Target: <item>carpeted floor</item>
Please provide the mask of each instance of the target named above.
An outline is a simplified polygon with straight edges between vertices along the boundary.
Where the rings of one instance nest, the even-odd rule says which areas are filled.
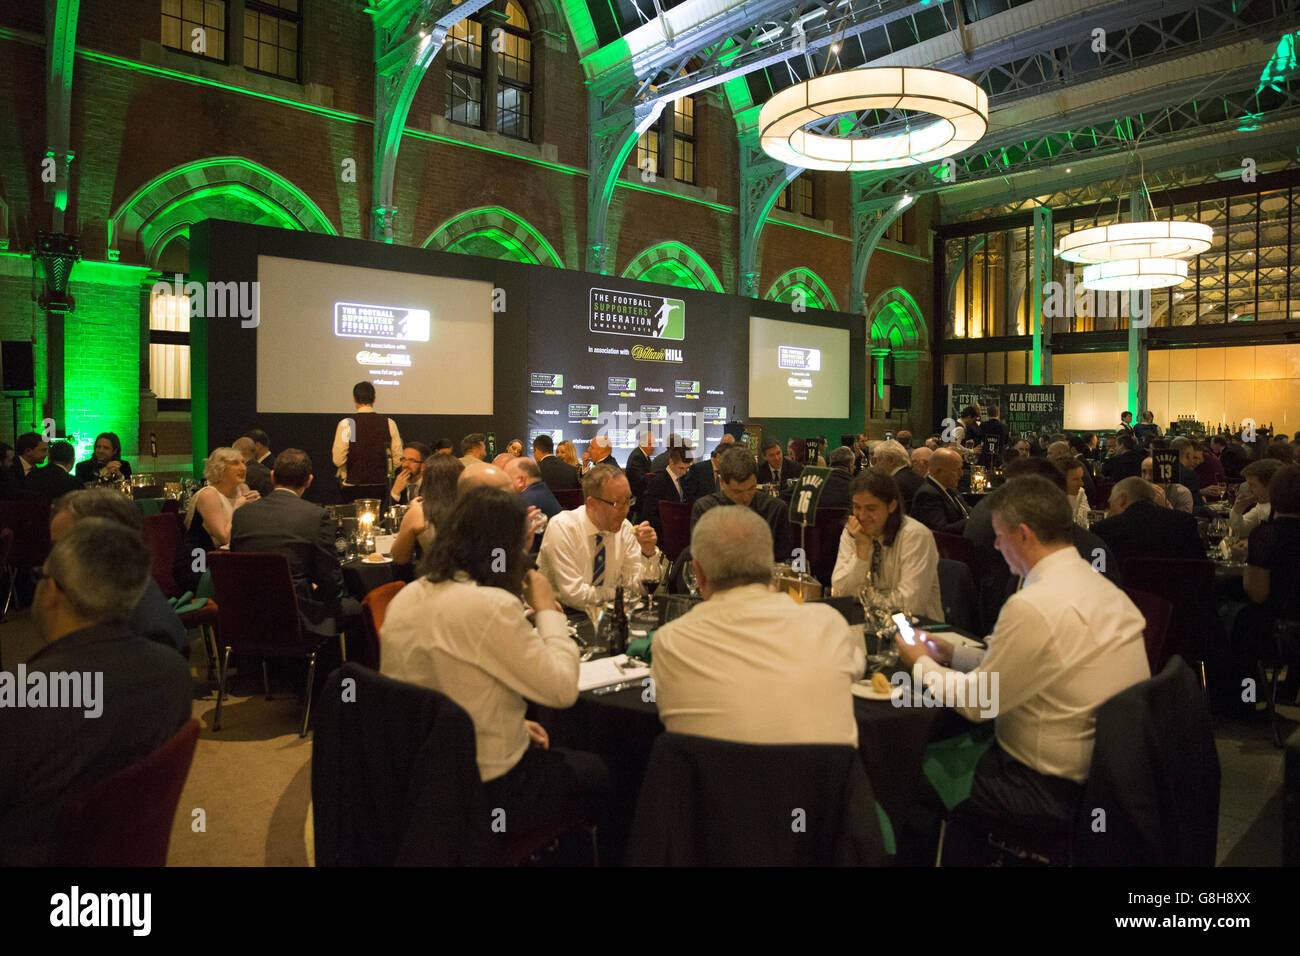
[[[192,657],[195,691],[193,714],[201,723],[200,737],[188,780],[180,798],[167,863],[178,866],[300,866],[308,864],[311,738],[298,738],[302,709],[298,687],[272,682],[274,700],[264,700],[260,673],[236,677],[223,708],[221,732],[211,730],[216,703],[216,684],[208,681],[201,645],[195,642]],[[1266,719],[1220,724],[1215,733],[1222,772],[1218,864],[1233,866],[1280,866],[1283,754],[1272,746]],[[0,628],[0,654],[7,670],[30,657],[40,646],[26,611],[14,612]],[[1294,731],[1300,718],[1300,707],[1282,708],[1284,735]]]

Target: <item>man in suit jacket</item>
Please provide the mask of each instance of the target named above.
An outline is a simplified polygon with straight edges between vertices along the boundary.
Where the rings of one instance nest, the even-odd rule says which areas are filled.
[[[969,509],[956,491],[963,467],[962,456],[954,450],[942,448],[932,454],[929,464],[929,473],[914,493],[910,515],[933,530],[962,535]]]
[[[802,469],[800,465],[784,456],[778,441],[769,437],[763,441],[761,447],[761,459],[757,468],[757,480],[759,484],[777,483],[784,488],[785,483],[798,477]]]
[[[818,509],[831,508],[852,509],[852,497],[849,489],[852,481],[856,454],[853,448],[843,446],[830,451],[828,459],[831,471],[823,487],[818,505]]]
[[[628,519],[635,524],[640,522],[640,500],[643,496],[647,477],[653,471],[652,462],[656,446],[652,429],[647,428],[638,433],[640,444],[630,453],[625,470],[631,494],[638,499],[638,504],[633,509]]]
[[[554,454],[554,441],[550,435],[543,433],[536,437],[533,444],[533,456],[537,463],[542,479],[552,491],[579,489],[581,484],[577,469],[563,461]]]
[[[235,552],[283,553],[288,559],[304,628],[314,634],[331,636],[348,627],[347,618],[359,623],[360,607],[356,599],[339,597],[343,584],[342,574],[334,548],[334,528],[329,516],[320,506],[303,500],[301,496],[312,483],[312,463],[304,451],[289,448],[277,456],[273,473],[274,489],[271,494],[236,510],[232,522],[230,549]]]
[[[230,446],[243,457],[246,469],[245,483],[250,489],[258,492],[260,496],[265,497],[272,493],[274,487],[269,469],[255,460],[255,444],[249,437],[240,437]]]
[[[274,457],[271,453],[269,437],[265,431],[259,428],[252,428],[243,435],[254,441],[255,451],[252,459],[269,470],[274,465]]]
[[[791,533],[787,517],[787,506],[777,499],[757,492],[758,484],[754,459],[747,448],[738,447],[725,450],[719,458],[719,491],[701,498],[692,506],[691,523],[692,530],[703,515],[714,507],[733,505],[748,507],[766,521],[773,534],[773,560],[779,563],[791,560]]]
[[[872,452],[872,464],[875,468],[888,474],[894,479],[900,490],[907,513],[911,513],[912,501],[917,491],[925,482],[925,478],[913,471],[910,456],[907,450],[901,443],[891,439],[877,443]]]
[[[1091,528],[1107,545],[1120,563],[1129,558],[1176,558],[1201,559],[1205,557],[1205,548],[1200,538],[1195,517],[1183,512],[1156,505],[1154,487],[1140,477],[1130,477],[1119,482],[1111,491],[1108,517]]]
[[[1144,453],[1138,450],[1137,440],[1132,434],[1122,433],[1116,437],[1116,443],[1119,453],[1103,461],[1102,468],[1103,475],[1115,483],[1130,477],[1140,477]]]
[[[612,452],[612,443],[607,433],[601,433],[593,438],[584,452],[583,459],[591,467],[601,464],[607,464],[617,467],[621,467]]]
[[[549,488],[542,479],[537,463],[530,458],[520,457],[508,460],[504,465],[504,471],[511,481],[514,489],[526,506],[535,506],[549,519],[564,510]],[[530,553],[535,556],[539,553],[543,531],[534,534]]]
[[[78,490],[83,487],[82,483],[70,474],[75,465],[75,451],[70,443],[63,441],[56,441],[50,447],[47,465],[32,470],[28,475],[22,490],[24,497],[50,501],[70,491]]]
[[[139,533],[99,517],[78,521],[52,548],[34,595],[32,619],[43,646],[25,664],[28,675],[43,674],[48,685],[47,705],[58,695],[60,706],[0,707],[0,866],[39,866],[48,864],[65,802],[166,743],[191,716],[194,690],[187,663],[173,650],[139,637],[126,622],[150,582],[151,553]],[[70,685],[51,677],[55,674],[82,675]]]
[[[682,447],[674,447],[669,450],[669,457],[666,470],[653,472],[648,476],[645,485],[641,511],[642,519],[648,522],[662,538],[662,527],[659,508],[660,501],[681,502],[689,502],[688,493],[685,479],[692,464]]]
[[[687,501],[692,504],[701,498],[720,490],[717,475],[718,458],[730,443],[721,443],[714,448],[709,457],[691,464],[682,482]]]

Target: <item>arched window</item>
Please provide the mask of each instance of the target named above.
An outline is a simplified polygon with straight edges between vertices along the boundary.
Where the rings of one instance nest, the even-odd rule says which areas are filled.
[[[622,273],[623,277],[642,281],[655,282],[706,291],[722,292],[723,288],[716,275],[703,258],[691,248],[679,242],[665,242],[650,247],[635,256]]]
[[[533,96],[531,24],[521,5],[513,0],[497,1],[491,9],[456,23],[447,33],[447,85],[445,101],[445,117],[455,123],[482,129],[493,129],[506,136],[526,140],[532,137],[531,116]]]

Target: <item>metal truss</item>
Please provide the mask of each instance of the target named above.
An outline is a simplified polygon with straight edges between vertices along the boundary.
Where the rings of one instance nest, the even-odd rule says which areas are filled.
[[[394,241],[394,191],[396,163],[402,134],[413,100],[426,71],[442,48],[451,27],[489,5],[493,0],[462,0],[456,5],[450,0],[370,0],[366,11],[372,15],[375,43],[375,124],[372,173],[374,181],[371,237],[386,242]]]

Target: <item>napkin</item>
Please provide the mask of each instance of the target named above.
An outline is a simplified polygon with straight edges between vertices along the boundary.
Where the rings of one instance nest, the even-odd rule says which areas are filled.
[[[627,655],[618,656],[586,661],[580,664],[579,690],[584,691],[625,682],[639,682],[650,675],[649,667],[622,668],[620,664],[627,664]]]

